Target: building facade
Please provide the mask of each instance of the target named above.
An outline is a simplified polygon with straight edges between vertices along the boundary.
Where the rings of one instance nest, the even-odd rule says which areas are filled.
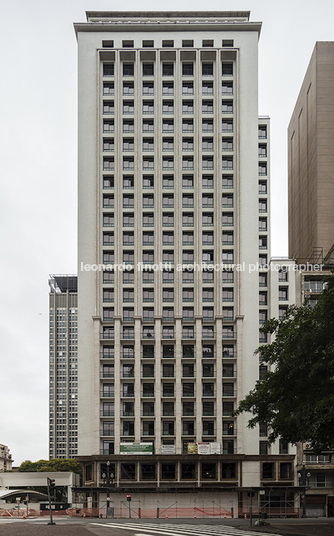
[[[1,444],[0,445],[0,472],[12,471],[12,462],[13,464],[12,456],[9,451],[9,450],[8,446]]]
[[[77,453],[78,386],[77,370],[78,366],[77,331],[77,276],[51,275],[49,281],[50,290],[49,297],[49,374],[50,378],[49,385],[49,458],[73,458]]]
[[[334,77],[334,42],[317,42],[314,49],[288,128],[288,183],[289,205],[289,256],[300,260],[309,259],[313,262],[318,263],[323,261],[333,244],[334,228],[334,183],[333,179],[334,165],[333,147],[334,139],[334,95],[333,91]]]
[[[249,489],[265,489],[262,503],[294,508],[294,450],[285,444],[268,447],[266,430],[247,429],[248,415],[232,416],[240,401],[254,386],[264,369],[254,350],[265,340],[259,330],[262,322],[278,312],[278,300],[273,301],[271,288],[284,306],[294,301],[294,283],[278,279],[284,268],[272,273],[268,268],[270,257],[269,211],[269,117],[258,117],[258,40],[262,24],[249,21],[249,12],[147,13],[88,12],[86,23],[75,23],[79,63],[79,249],[78,301],[79,393],[78,457],[84,464],[84,487],[79,491],[97,506],[105,504],[106,462],[112,463],[114,506],[134,485],[140,505],[157,499],[145,493],[153,489],[163,493],[166,505],[177,491],[180,503],[188,505],[193,490],[204,504],[212,500],[212,490],[218,491],[219,506],[227,511],[237,511],[249,505]],[[274,485],[275,495],[267,490]]]

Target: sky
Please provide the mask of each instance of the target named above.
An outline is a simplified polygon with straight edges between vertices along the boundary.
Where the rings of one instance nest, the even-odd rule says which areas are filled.
[[[2,3],[0,43],[0,260],[1,289],[0,308],[0,443],[9,446],[16,466],[26,460],[48,459],[48,274],[73,274],[77,272],[76,264],[77,106],[77,51],[73,22],[85,22],[85,11],[155,10],[158,4],[152,0],[133,1],[77,0],[13,0]],[[330,0],[212,0],[204,5],[200,0],[169,0],[168,4],[160,4],[159,9],[176,10],[251,11],[251,21],[263,21],[259,47],[259,114],[271,116],[272,256],[287,256],[287,128],[315,42],[334,40],[334,2]]]

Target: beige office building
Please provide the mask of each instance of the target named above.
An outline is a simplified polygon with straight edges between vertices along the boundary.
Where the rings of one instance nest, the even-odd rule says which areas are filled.
[[[258,266],[270,263],[269,210],[269,118],[258,116],[258,45],[261,23],[249,21],[249,12],[127,12],[87,12],[87,22],[75,24],[79,53],[79,228],[78,287],[79,403],[78,454],[85,467],[83,488],[77,492],[85,494],[89,486],[90,504],[105,505],[106,461],[112,464],[112,503],[115,507],[127,491],[136,490],[132,503],[156,505],[156,495],[146,494],[153,489],[159,491],[160,505],[172,502],[172,494],[177,493],[179,506],[194,505],[192,490],[202,505],[212,501],[212,491],[223,511],[249,509],[249,490],[275,485],[278,492],[261,495],[265,501],[293,505],[294,451],[281,443],[268,448],[266,430],[247,429],[247,416],[233,417],[238,401],[253,388],[262,369],[254,350],[265,340],[259,332],[260,323],[294,299],[294,283],[287,271],[260,271]]]
[[[291,119],[288,130],[289,216],[289,255],[299,260],[310,260],[314,262],[322,262],[333,245],[334,229],[334,148],[334,42],[317,42],[314,49]]]

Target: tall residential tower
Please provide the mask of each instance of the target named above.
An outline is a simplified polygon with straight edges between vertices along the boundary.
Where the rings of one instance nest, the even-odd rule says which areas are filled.
[[[49,281],[50,292],[49,297],[49,335],[50,339],[49,360],[50,379],[49,388],[49,458],[73,458],[77,453],[78,386],[77,309],[77,276],[51,275]]]

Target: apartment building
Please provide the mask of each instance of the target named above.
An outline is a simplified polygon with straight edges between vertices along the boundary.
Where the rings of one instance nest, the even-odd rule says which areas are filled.
[[[78,386],[77,309],[77,277],[65,275],[51,275],[49,281],[49,378],[49,458],[73,458],[77,453]]]
[[[248,416],[233,417],[239,401],[253,388],[261,373],[261,363],[254,351],[264,339],[259,330],[260,324],[278,310],[278,301],[272,301],[272,287],[282,306],[294,301],[294,282],[280,279],[278,274],[287,272],[283,259],[276,273],[270,270],[269,117],[258,117],[258,45],[261,23],[250,21],[249,12],[87,12],[87,22],[74,24],[78,42],[79,116],[79,208],[78,303],[79,391],[78,458],[84,465],[83,488],[77,489],[88,505],[103,506],[109,490],[115,508],[132,489],[132,504],[169,505],[175,492],[179,506],[193,504],[193,493],[202,504],[212,503],[212,491],[221,509],[235,514],[249,506],[249,489],[266,491],[260,495],[263,504],[294,505],[294,451],[289,445],[268,447],[266,430],[247,429]]]

